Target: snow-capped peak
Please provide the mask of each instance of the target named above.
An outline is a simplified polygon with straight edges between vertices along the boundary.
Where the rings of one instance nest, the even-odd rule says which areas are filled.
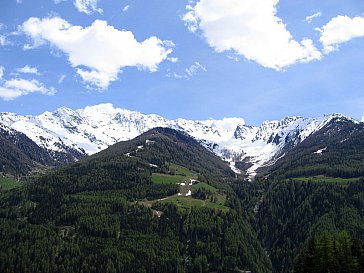
[[[148,115],[133,111],[114,107],[111,103],[106,103],[75,110],[63,107],[52,112],[46,112],[37,116],[22,116],[11,113],[0,113],[0,123],[25,134],[40,146],[50,151],[66,152],[70,149],[83,153],[92,154],[104,149],[117,142],[131,139],[155,127],[167,127],[183,131],[194,137],[203,145],[230,163],[231,166],[235,166],[235,162],[247,159],[253,164],[248,171],[251,175],[260,167],[280,155],[284,150],[297,144],[333,120],[345,120],[355,121],[340,114],[333,114],[317,118],[287,117],[281,120],[263,122],[259,127],[245,125],[245,120],[241,118],[226,118],[219,120],[213,119],[196,121],[183,119],[169,120],[154,114]]]

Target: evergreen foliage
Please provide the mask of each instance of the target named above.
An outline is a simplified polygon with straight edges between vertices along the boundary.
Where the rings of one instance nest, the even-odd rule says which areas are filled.
[[[123,143],[106,151],[35,179],[18,188],[0,194],[0,272],[129,272],[232,272],[236,270],[250,270],[254,272],[271,272],[271,264],[249,223],[242,212],[239,200],[226,182],[232,179],[228,166],[202,147],[192,153],[190,147],[197,144],[190,138],[177,132],[158,130],[147,136],[154,144],[145,145],[145,139],[135,145]],[[170,162],[182,165],[193,171],[227,195],[228,212],[207,208],[191,207],[187,210],[182,211],[172,204],[159,204],[152,208],[140,205],[135,201],[146,200],[154,200],[178,193],[177,184],[156,184],[151,181],[152,172],[169,172]],[[143,144],[145,148],[132,155],[125,155]]]
[[[348,178],[364,176],[364,123],[357,124],[350,121],[336,121],[330,123],[314,134],[304,140],[304,141],[288,152],[273,165],[269,170],[274,175],[282,175],[287,178],[323,175],[329,177],[335,177]]]
[[[364,243],[354,239],[345,231],[342,231],[337,234],[333,234],[328,231],[323,231],[310,240],[308,247],[297,258],[294,268],[294,273],[324,273],[335,272],[339,273],[354,272],[364,272]]]

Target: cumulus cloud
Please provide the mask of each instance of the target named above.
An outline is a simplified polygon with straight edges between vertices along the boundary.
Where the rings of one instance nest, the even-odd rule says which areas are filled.
[[[118,79],[118,73],[125,67],[135,67],[153,72],[157,71],[159,64],[167,59],[172,50],[171,46],[173,43],[169,41],[163,41],[153,36],[141,42],[137,41],[132,32],[124,30],[118,30],[112,26],[108,25],[106,21],[98,20],[94,21],[92,25],[87,27],[77,26],[73,26],[66,21],[58,17],[41,19],[33,17],[24,22],[21,28],[25,34],[29,36],[32,40],[32,44],[23,46],[26,49],[31,49],[48,43],[54,48],[56,48],[65,53],[68,57],[69,62],[86,84],[93,86],[99,89],[106,89],[111,82]]]
[[[189,30],[193,32],[200,30],[209,45],[214,48],[217,52],[234,52],[265,67],[280,70],[290,65],[300,62],[307,62],[320,59],[323,55],[316,48],[311,39],[304,39],[300,42],[296,41],[288,30],[280,18],[277,17],[277,5],[280,0],[246,0],[242,1],[238,0],[199,0],[193,5],[188,5],[186,14],[182,18]]]
[[[24,67],[16,69],[17,72],[27,74],[31,74],[40,75],[40,73],[39,73],[37,68],[35,67],[31,67],[27,65],[24,66]]]
[[[7,81],[2,85],[0,85],[0,96],[3,100],[10,101],[8,100],[13,100],[21,96],[27,95],[31,93],[39,93],[45,95],[53,95],[57,92],[56,91],[53,87],[47,88],[41,83],[39,81],[32,79],[34,80],[18,79],[12,79]]]
[[[3,66],[0,66],[0,80],[3,78],[5,69]]]
[[[317,12],[313,14],[306,17],[304,21],[308,23],[311,23],[313,19],[317,18],[322,16],[322,13],[321,12]]]
[[[339,15],[339,16],[333,18],[325,25],[321,28],[317,28],[318,31],[321,32],[320,41],[324,48],[324,53],[329,53],[337,49],[338,49],[339,45],[352,39],[358,37],[364,37],[364,17],[357,17],[351,18],[347,16],[343,16]]]
[[[82,12],[88,15],[93,14],[91,13],[97,12],[102,13],[103,11],[103,10],[97,7],[97,4],[98,0],[75,0],[74,3],[75,7],[77,8],[79,12]]]
[[[238,125],[245,125],[245,120],[241,118],[232,117],[230,118],[224,118],[221,120],[217,120],[211,119],[205,122],[208,123],[209,123],[210,126],[213,126],[218,128],[222,128],[227,131],[235,131]]]

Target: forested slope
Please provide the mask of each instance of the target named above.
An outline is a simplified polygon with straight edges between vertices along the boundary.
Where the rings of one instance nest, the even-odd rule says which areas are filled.
[[[273,272],[292,272],[296,263],[296,272],[363,272],[363,253],[362,248],[364,240],[364,181],[362,177],[364,173],[364,125],[354,123],[348,120],[343,120],[330,123],[298,145],[281,158],[264,173],[256,178],[254,183],[235,182],[234,188],[248,213],[252,223],[269,255],[273,266]],[[344,232],[351,241],[356,242],[357,253],[352,255],[357,265],[357,271],[346,271],[341,267],[336,267],[337,271],[331,271],[338,261],[330,260],[326,255],[325,266],[313,269],[308,263],[318,264],[316,258],[320,255],[315,253],[313,245],[314,238],[321,236],[323,231],[333,238]],[[340,238],[331,240],[340,242]],[[334,251],[340,251],[338,246]]]
[[[138,139],[115,146],[101,153],[29,182],[25,186],[0,194],[0,272],[217,272],[232,272],[236,270],[249,270],[253,272],[271,272],[270,262],[248,221],[237,197],[227,182],[233,178],[228,166],[214,155],[200,146],[191,138],[176,131],[161,129],[156,129]],[[155,173],[169,177],[175,177],[168,168],[172,163],[180,169],[193,173],[225,198],[224,209],[205,207],[196,204],[214,202],[209,200],[196,200],[189,196],[177,197],[186,200],[185,204],[157,200],[177,193],[179,186],[171,183],[162,184],[154,183],[151,178]]]

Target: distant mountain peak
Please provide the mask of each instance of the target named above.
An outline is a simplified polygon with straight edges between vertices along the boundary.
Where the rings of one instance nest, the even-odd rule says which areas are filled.
[[[46,112],[37,116],[23,116],[11,113],[0,113],[0,122],[8,127],[25,134],[41,147],[49,151],[67,153],[73,151],[74,155],[94,154],[118,142],[132,139],[153,128],[160,127],[165,127],[179,130],[193,137],[208,149],[227,161],[232,162],[248,160],[251,166],[248,171],[253,176],[257,169],[278,157],[330,122],[345,121],[356,123],[358,122],[341,114],[331,114],[316,118],[306,118],[298,116],[286,117],[280,120],[266,121],[259,126],[247,126],[244,119],[235,117],[230,118],[201,120],[191,120],[181,119],[169,120],[154,114],[145,114],[115,107],[110,103],[104,103],[75,110],[65,107],[61,107],[52,112]]]

